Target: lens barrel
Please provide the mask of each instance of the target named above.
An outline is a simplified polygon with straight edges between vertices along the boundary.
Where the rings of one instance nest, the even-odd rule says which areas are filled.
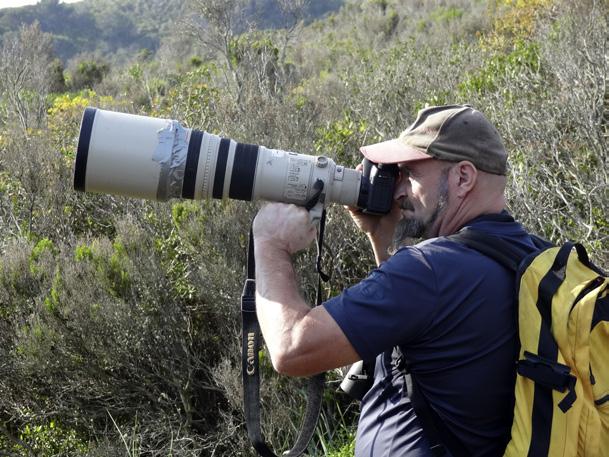
[[[317,191],[315,185],[319,180],[324,183],[322,199],[324,203],[335,202],[351,206],[358,206],[362,176],[360,172],[337,165],[332,160],[322,156],[313,156],[275,149],[271,149],[258,145],[241,143],[206,132],[184,128],[177,121],[115,112],[90,107],[85,109],[82,119],[75,164],[74,185],[75,190],[128,196],[162,201],[171,198],[205,199],[214,198],[225,198],[250,201],[260,199],[306,205]]]

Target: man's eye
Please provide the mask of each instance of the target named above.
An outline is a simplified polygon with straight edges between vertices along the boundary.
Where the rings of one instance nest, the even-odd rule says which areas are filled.
[[[400,168],[400,178],[408,178],[410,175],[410,170],[406,168]]]

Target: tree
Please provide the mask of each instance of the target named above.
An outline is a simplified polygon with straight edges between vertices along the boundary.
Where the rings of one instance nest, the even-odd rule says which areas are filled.
[[[219,56],[224,62],[224,74],[227,87],[233,91],[237,102],[240,100],[243,81],[237,70],[237,65],[232,50],[235,36],[239,28],[243,27],[244,19],[242,13],[248,2],[247,0],[190,0],[189,5],[193,14],[192,18],[188,20],[188,30],[208,51]],[[197,18],[202,16],[204,22]]]
[[[310,0],[301,0],[295,1],[279,0],[274,3],[283,20],[283,28],[272,34],[256,31],[254,18],[256,11],[250,11],[255,7],[255,3],[248,0],[190,0],[189,5],[192,15],[188,25],[188,30],[214,57],[218,57],[224,64],[223,69],[227,88],[233,93],[237,106],[240,106],[247,86],[253,84],[256,88],[277,93],[287,82],[290,66],[285,66],[286,50],[300,29]],[[205,20],[194,19],[201,17]],[[265,5],[268,10],[268,1]]]
[[[41,128],[45,120],[46,106],[46,98],[54,78],[54,67],[53,63],[55,58],[52,47],[52,40],[50,35],[42,32],[37,22],[31,25],[23,25],[18,33],[5,36],[0,53],[0,94],[7,102],[9,120],[15,117],[24,131],[31,127]]]

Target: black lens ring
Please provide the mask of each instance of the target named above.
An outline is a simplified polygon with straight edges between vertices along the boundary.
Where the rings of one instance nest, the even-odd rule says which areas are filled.
[[[213,184],[212,197],[218,199],[222,199],[224,190],[224,185],[229,151],[230,143],[230,139],[222,138],[218,150],[217,161],[215,169],[214,182]]]
[[[184,176],[182,188],[182,198],[194,199],[195,195],[195,188],[198,166],[203,135],[203,132],[192,129],[188,146],[187,157],[184,172]]]
[[[236,147],[231,177],[229,193],[229,198],[240,200],[251,201],[258,157],[259,146],[250,144],[238,143]]]
[[[74,174],[74,190],[85,192],[86,175],[88,155],[94,120],[97,110],[97,108],[87,107],[83,113],[76,156]]]

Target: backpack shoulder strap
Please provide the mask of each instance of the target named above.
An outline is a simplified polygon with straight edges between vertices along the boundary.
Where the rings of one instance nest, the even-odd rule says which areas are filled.
[[[452,235],[450,235],[446,238],[456,241],[473,249],[493,259],[508,269],[517,272],[521,263],[533,250],[528,250],[522,249],[507,241],[499,237],[467,227]],[[537,249],[543,249],[551,246],[551,243],[534,235],[530,235]]]
[[[415,375],[411,373],[409,365],[400,346],[394,346],[392,356],[394,365],[404,377],[405,387],[405,394],[409,397],[411,405],[422,427],[423,434],[429,443],[429,448],[433,457],[468,457],[471,455],[459,438],[452,432],[432,407],[429,401],[421,389]]]

